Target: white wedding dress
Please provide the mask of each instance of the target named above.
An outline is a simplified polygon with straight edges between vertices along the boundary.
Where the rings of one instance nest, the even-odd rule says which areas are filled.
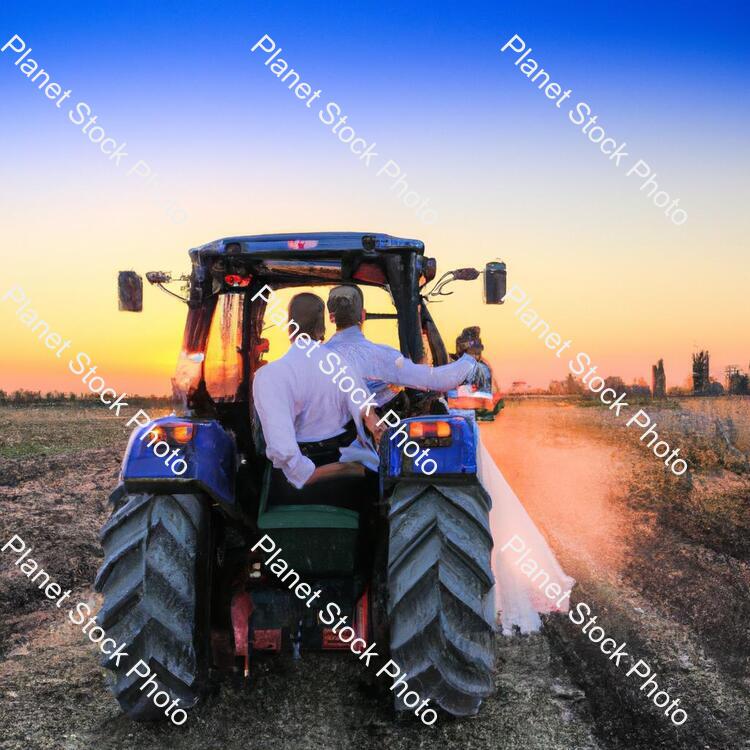
[[[548,598],[542,589],[516,563],[520,555],[508,548],[503,552],[502,547],[515,536],[521,537],[525,545],[522,550],[530,550],[529,555],[549,576],[549,581],[558,583],[563,592],[570,590],[576,582],[564,573],[551,549],[495,463],[478,433],[478,478],[492,500],[490,524],[494,542],[492,565],[495,581],[494,589],[490,593],[487,616],[506,635],[511,635],[516,627],[522,633],[534,632],[541,627],[540,614],[557,611],[568,612],[569,596],[559,606],[557,600]]]

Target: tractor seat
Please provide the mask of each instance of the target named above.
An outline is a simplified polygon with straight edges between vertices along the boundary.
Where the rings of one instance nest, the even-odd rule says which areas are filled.
[[[318,483],[297,490],[289,484],[281,471],[274,469],[269,462],[266,467],[257,522],[259,530],[270,535],[276,544],[284,550],[284,559],[302,575],[312,576],[335,575],[350,575],[354,570],[358,556],[361,516],[358,508],[367,502],[366,488],[367,478],[339,480]]]
[[[298,489],[289,484],[281,470],[275,469],[267,462],[264,475],[258,519],[259,528],[319,527],[359,528],[359,512],[378,491],[376,474],[370,472],[364,477],[338,478],[320,482]],[[356,437],[355,425],[351,422],[342,433],[334,438],[317,442],[299,443],[301,452],[313,461],[316,467],[337,462],[340,457],[340,447],[350,444]]]
[[[258,528],[271,535],[277,545],[284,549],[284,559],[303,575],[351,575],[357,563],[362,514],[378,496],[378,474],[369,471],[365,477],[341,478],[318,482],[298,490],[288,483],[281,470],[275,469],[267,461],[264,474],[258,516]],[[338,461],[340,457],[339,448],[354,441],[355,431],[351,429],[332,439],[315,443],[300,443],[300,450],[318,466]]]

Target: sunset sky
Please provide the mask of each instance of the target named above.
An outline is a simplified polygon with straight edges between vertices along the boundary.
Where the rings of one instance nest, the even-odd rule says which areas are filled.
[[[167,393],[182,334],[185,306],[148,287],[142,315],[117,312],[116,279],[120,269],[188,271],[187,249],[222,236],[271,232],[359,230],[421,238],[442,270],[501,258],[508,263],[509,283],[524,288],[537,312],[578,351],[586,351],[604,374],[650,378],[650,365],[663,356],[669,386],[683,383],[695,348],[709,348],[715,378],[730,362],[747,368],[750,357],[748,235],[748,19],[747,4],[579,4],[439,3],[429,6],[394,3],[289,4],[233,2],[31,4],[10,0],[0,8],[0,48],[17,33],[32,50],[29,54],[71,96],[58,107],[14,65],[19,55],[8,48],[0,56],[3,265],[1,295],[20,285],[38,314],[77,351],[87,352],[109,385],[130,392]],[[556,359],[513,314],[514,305],[483,307],[480,282],[456,285],[456,294],[433,306],[433,313],[448,344],[465,325],[481,324],[486,351],[503,389],[519,379],[539,386],[566,376],[566,359]],[[0,388],[80,390],[80,381],[18,319],[10,299],[0,303],[3,338]],[[514,66],[516,54],[499,50],[515,33],[524,38],[534,57],[571,96],[559,109]],[[284,59],[322,96],[308,109],[264,64],[267,55],[249,50],[266,33],[275,40]],[[618,168],[567,118],[570,105],[586,101],[610,137],[626,144],[630,159]],[[658,184],[689,213],[687,223],[676,227],[639,189],[640,179],[625,172],[640,158],[653,167]],[[380,154],[369,168],[318,119],[319,110],[333,100],[355,131]],[[389,178],[375,173],[389,158],[400,165],[410,186],[439,213],[434,225],[425,225],[389,189]],[[67,115],[80,101],[88,104],[98,123],[128,154],[118,168]],[[155,185],[127,171],[140,159],[158,176]],[[185,211],[184,223],[172,222],[165,205]]]

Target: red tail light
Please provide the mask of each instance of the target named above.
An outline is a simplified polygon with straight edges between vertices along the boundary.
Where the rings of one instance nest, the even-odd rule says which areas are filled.
[[[246,276],[242,276],[237,274],[228,274],[223,278],[226,284],[232,287],[247,287],[251,283],[252,279],[251,275]]]
[[[183,423],[179,424],[171,425],[167,427],[167,432],[172,441],[181,444],[186,444],[192,440],[194,434],[195,428],[193,424],[188,424]]]

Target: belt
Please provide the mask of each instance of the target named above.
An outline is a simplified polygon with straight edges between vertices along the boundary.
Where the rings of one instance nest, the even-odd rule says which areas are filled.
[[[321,452],[330,451],[337,448],[350,445],[357,438],[357,431],[355,423],[352,419],[344,428],[343,432],[335,436],[318,441],[304,442],[299,442],[300,451],[307,456]]]

